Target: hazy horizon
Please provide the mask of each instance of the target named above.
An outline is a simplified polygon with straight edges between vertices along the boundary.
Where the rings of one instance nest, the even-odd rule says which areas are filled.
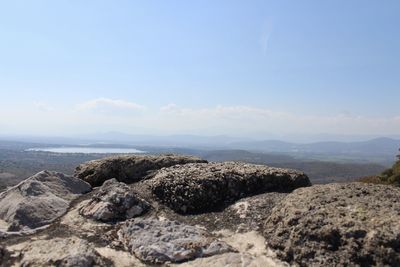
[[[396,140],[400,142],[400,135],[345,135],[323,134],[291,134],[283,135],[263,134],[242,136],[228,135],[209,135],[175,134],[166,135],[146,134],[133,134],[121,132],[91,132],[93,133],[64,135],[53,135],[45,134],[41,135],[13,134],[0,134],[0,141],[10,141],[34,143],[55,144],[59,145],[62,144],[78,145],[102,143],[108,144],[121,145],[127,144],[136,145],[170,145],[175,144],[179,146],[189,146],[197,144],[209,144],[210,146],[217,145],[221,146],[244,142],[273,141],[297,144],[308,144],[330,142],[348,143],[367,142],[380,139]]]
[[[318,135],[375,137],[400,135],[400,111],[398,107],[400,76],[400,36],[398,32],[400,5],[398,1],[373,2],[357,1],[337,1],[333,2],[309,1],[294,2],[258,1],[245,2],[231,1],[143,1],[121,1],[117,3],[108,1],[11,1],[0,4],[0,60],[0,136],[12,135],[45,136],[78,136],[97,133],[117,132],[161,136],[183,134],[206,136],[222,135],[268,139],[310,138]]]

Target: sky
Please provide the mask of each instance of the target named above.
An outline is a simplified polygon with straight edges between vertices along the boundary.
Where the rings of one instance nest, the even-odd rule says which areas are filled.
[[[262,137],[272,134],[278,137],[288,134],[393,135],[400,135],[400,30],[400,1],[337,0],[333,1],[221,1],[153,1],[111,1],[89,0],[27,1],[0,1],[0,134],[59,135],[72,135],[113,131],[134,134],[168,135],[179,134],[248,136]]]

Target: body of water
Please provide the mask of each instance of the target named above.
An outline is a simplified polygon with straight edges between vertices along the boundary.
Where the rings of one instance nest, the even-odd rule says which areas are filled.
[[[95,154],[117,154],[138,153],[145,153],[145,151],[138,150],[133,148],[115,148],[83,147],[48,147],[44,148],[31,148],[26,150],[29,151],[40,151],[58,153],[76,153]]]

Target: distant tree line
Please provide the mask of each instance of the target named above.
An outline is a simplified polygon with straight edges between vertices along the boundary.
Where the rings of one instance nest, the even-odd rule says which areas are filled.
[[[392,167],[384,171],[379,177],[384,183],[394,184],[395,185],[400,186],[400,154],[399,154],[396,156],[398,160],[396,161]]]

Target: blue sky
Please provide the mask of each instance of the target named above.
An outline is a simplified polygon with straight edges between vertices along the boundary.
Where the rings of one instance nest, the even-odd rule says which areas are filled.
[[[326,132],[338,134],[400,134],[400,59],[400,3],[395,1],[135,1],[15,1],[0,2],[0,134],[76,134],[94,132],[119,131],[131,133],[171,134],[176,133],[250,135],[299,133],[314,134]]]

